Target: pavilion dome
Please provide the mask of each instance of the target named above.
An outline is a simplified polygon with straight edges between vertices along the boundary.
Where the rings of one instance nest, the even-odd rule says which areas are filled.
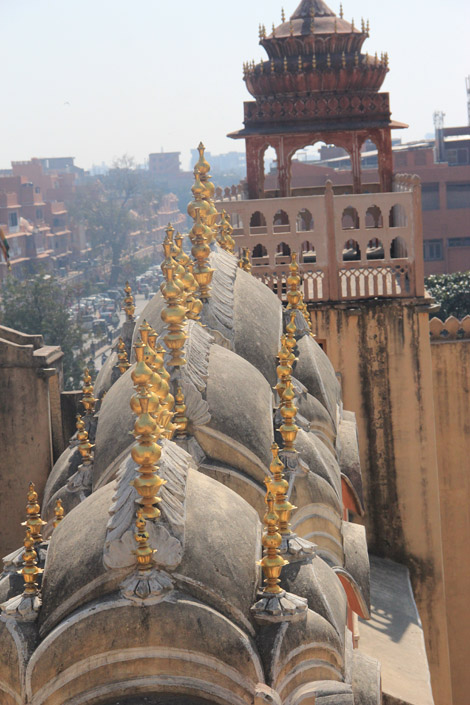
[[[361,53],[362,47],[369,34],[368,26],[362,20],[360,29],[344,19],[341,12],[339,17],[321,0],[303,0],[289,19],[285,20],[268,35],[264,26],[260,25],[260,44],[268,53],[268,61],[245,63],[244,78],[248,90],[254,97],[296,94],[300,95],[323,91],[359,91],[378,92],[388,71],[388,56],[383,54],[380,59]]]

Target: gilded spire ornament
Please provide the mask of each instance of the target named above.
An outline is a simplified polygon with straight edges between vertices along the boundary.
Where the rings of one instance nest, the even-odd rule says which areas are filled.
[[[340,5],[340,8],[339,15],[342,20],[344,16],[343,7],[342,2]]]
[[[129,321],[134,321],[134,316],[135,308],[134,299],[132,295],[132,290],[128,280],[124,288],[125,295],[123,309],[126,314],[126,319]]]
[[[85,422],[83,418],[78,414],[76,424],[77,432],[78,448],[81,458],[82,465],[89,466],[92,461],[92,456],[91,452],[94,446],[89,440],[88,433],[85,427]]]
[[[224,210],[222,210],[221,215],[221,219],[218,228],[218,236],[217,241],[220,246],[225,250],[231,253],[233,253],[235,245],[235,242],[232,236],[233,231],[233,227],[231,226],[229,214]]]
[[[29,526],[27,526],[24,542],[24,550],[21,556],[23,563],[23,568],[19,571],[23,578],[24,590],[22,594],[15,596],[0,606],[4,616],[16,619],[22,622],[31,622],[36,620],[41,606],[41,601],[39,593],[38,577],[42,574],[43,570],[37,566],[38,560],[38,556],[35,547],[35,540]]]
[[[83,384],[82,388],[83,396],[81,402],[85,410],[85,414],[88,416],[92,416],[94,414],[95,406],[97,400],[94,396],[94,388],[92,384],[92,378],[89,372],[88,368],[85,368],[83,378]]]
[[[297,252],[291,252],[291,261],[289,265],[289,274],[287,278],[287,289],[288,309],[297,309],[302,301],[302,295],[300,289],[301,278],[299,274],[299,266],[297,260]]]
[[[278,394],[280,405],[281,407],[284,403],[283,401],[284,393],[287,387],[287,384],[290,379],[291,375],[290,352],[286,345],[286,337],[284,334],[281,338],[281,347],[278,353],[279,364],[276,369],[278,380],[278,382],[275,388]]]
[[[56,528],[63,519],[65,512],[61,499],[59,499],[61,498],[57,499],[55,504],[54,511],[55,518],[53,522],[53,527]]]
[[[172,422],[176,428],[175,433],[175,437],[178,439],[185,439],[187,435],[188,418],[185,416],[186,408],[185,399],[181,387],[178,387],[174,398],[175,402],[173,420]]]
[[[295,392],[293,386],[292,381],[288,380],[282,396],[282,400],[283,404],[281,405],[280,412],[283,419],[283,423],[279,429],[283,440],[284,450],[292,452],[295,452],[294,444],[299,429],[295,423],[295,419],[297,412],[297,408],[294,403],[295,397]]]
[[[151,570],[154,564],[153,555],[157,552],[148,545],[149,535],[146,529],[146,522],[143,515],[143,511],[140,507],[137,511],[137,518],[135,524],[136,530],[134,537],[137,544],[137,548],[135,552],[138,565],[139,571],[145,572]]]
[[[117,345],[117,355],[118,359],[117,366],[121,375],[125,373],[130,366],[130,363],[128,362],[128,358],[125,344],[121,336]]]
[[[132,378],[137,389],[137,396],[140,408],[140,412],[134,424],[134,435],[136,441],[131,450],[131,456],[138,466],[139,476],[134,479],[132,483],[140,496],[139,503],[146,519],[157,519],[160,515],[160,511],[157,506],[161,500],[158,496],[159,490],[166,481],[159,477],[157,464],[161,455],[161,448],[158,444],[156,437],[157,425],[155,420],[149,412],[150,395],[148,389],[152,375],[152,371],[144,361],[144,343],[140,341],[134,345],[136,360],[136,365],[132,373]]]
[[[182,355],[185,341],[187,337],[183,329],[186,316],[186,308],[183,304],[185,297],[183,284],[174,278],[177,264],[171,255],[171,246],[169,242],[163,244],[166,258],[162,269],[165,277],[165,281],[161,289],[166,305],[161,314],[161,318],[167,327],[167,331],[164,337],[164,341],[171,356],[168,366],[178,367],[187,363]]]
[[[243,253],[240,258],[238,263],[238,267],[248,273],[251,273],[252,269],[252,266],[250,258],[250,248],[243,248]]]
[[[34,483],[30,482],[27,497],[27,504],[26,509],[27,517],[26,521],[21,524],[27,527],[35,544],[40,544],[43,540],[42,533],[42,527],[47,523],[40,517],[40,506],[38,502],[38,493],[36,492]]]
[[[196,207],[195,212],[195,221],[189,235],[192,245],[192,252],[195,262],[193,273],[199,288],[199,296],[202,301],[207,301],[210,296],[210,286],[214,270],[208,264],[208,260],[210,253],[210,249],[209,244],[212,239],[212,233],[210,228],[203,222],[200,209]]]
[[[286,326],[286,335],[285,344],[289,352],[289,363],[292,369],[293,362],[295,361],[295,356],[294,351],[297,344],[296,337],[297,328],[295,322],[296,314],[296,310],[290,310],[290,318],[289,322]]]
[[[260,593],[260,599],[251,607],[251,611],[256,621],[262,624],[305,619],[307,611],[307,600],[287,592],[280,587],[280,579],[282,568],[289,563],[280,555],[280,547],[282,543],[282,537],[278,530],[278,517],[274,509],[275,500],[273,495],[268,489],[266,497],[267,510],[263,518],[265,528],[262,539],[262,543],[264,550],[264,555],[257,565],[261,566],[264,577],[264,587]]]
[[[278,530],[282,539],[280,550],[282,556],[292,562],[312,558],[316,553],[316,546],[309,541],[299,537],[291,530],[290,523],[291,514],[297,508],[288,501],[289,483],[285,478],[285,465],[279,457],[279,446],[274,442],[271,447],[273,458],[270,466],[271,476],[265,479],[265,484],[274,497],[274,511],[278,518]]]
[[[286,18],[285,17],[285,12],[283,6],[281,9],[281,19],[284,24]]]

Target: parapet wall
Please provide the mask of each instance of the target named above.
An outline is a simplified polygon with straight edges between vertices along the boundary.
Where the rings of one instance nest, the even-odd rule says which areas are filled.
[[[453,690],[453,705],[468,705],[470,685],[470,673],[467,662],[468,646],[470,639],[470,612],[468,608],[468,597],[470,593],[470,566],[465,557],[470,541],[470,316],[466,316],[462,321],[450,316],[444,323],[435,317],[430,322],[435,423],[439,474],[440,497],[449,643]]]

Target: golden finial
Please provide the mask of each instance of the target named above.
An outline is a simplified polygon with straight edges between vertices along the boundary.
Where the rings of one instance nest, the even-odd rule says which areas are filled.
[[[43,539],[41,532],[43,526],[47,523],[41,519],[40,512],[40,506],[38,502],[38,495],[35,489],[34,483],[30,482],[27,497],[28,502],[26,507],[27,519],[21,525],[26,527],[31,532],[31,536],[35,544],[36,543],[41,543]]]
[[[202,222],[201,214],[199,208],[195,208],[195,222],[189,234],[193,246],[191,251],[195,260],[194,270],[193,274],[198,284],[199,290],[199,295],[202,301],[207,301],[210,296],[210,285],[214,270],[208,266],[208,260],[210,253],[209,243],[212,241],[212,233],[210,228]]]
[[[369,18],[368,20],[367,18],[366,27],[366,32],[369,37],[370,29]]]
[[[315,52],[312,57],[312,68],[315,69],[317,68],[317,64]]]
[[[54,510],[55,518],[53,522],[53,526],[55,529],[58,525],[63,519],[65,511],[63,507],[61,499],[57,499],[55,505]]]
[[[37,553],[34,547],[36,541],[29,526],[26,530],[26,535],[24,541],[24,546],[25,550],[22,554],[22,558],[24,563],[21,573],[23,577],[24,585],[24,595],[32,597],[38,595],[39,590],[37,582],[37,577],[44,571],[37,567]]]
[[[186,438],[187,433],[188,420],[185,415],[186,409],[185,399],[181,387],[178,387],[175,396],[175,401],[173,423],[176,428],[175,434],[177,439],[182,439]]]
[[[354,18],[353,17],[351,24],[351,29],[353,33],[355,30]]]
[[[365,33],[365,22],[363,16],[361,19],[361,32],[364,33]]]
[[[346,66],[346,56],[344,50],[342,53],[342,60],[341,58],[342,63],[342,67],[345,68]]]
[[[125,344],[121,336],[117,345],[117,353],[118,361],[117,366],[121,375],[125,373],[128,368],[130,367],[130,363],[128,362],[128,358]]]
[[[375,66],[379,65],[378,64],[378,55],[376,51],[375,53],[374,62]]]
[[[301,71],[303,70],[303,65],[302,58],[299,54],[298,59],[298,70]]]
[[[389,57],[388,52],[386,52],[384,57],[385,65],[388,69],[389,63]]]
[[[83,378],[83,385],[82,389],[83,395],[81,402],[85,410],[86,415],[93,415],[97,399],[93,397],[94,388],[92,384],[92,378],[89,372],[88,368],[85,368]]]
[[[198,284],[194,276],[194,263],[190,260],[186,267],[187,276],[191,278],[191,288],[186,299],[187,315],[187,319],[199,321],[201,312],[203,305],[201,300],[194,295],[198,289]]]
[[[82,463],[84,465],[90,465],[92,461],[92,456],[91,452],[94,446],[90,442],[88,437],[88,433],[85,428],[85,423],[83,419],[79,414],[77,417],[76,426],[77,430],[78,450],[80,454]]]
[[[281,20],[284,24],[285,20],[285,12],[283,6],[281,9]]]
[[[263,37],[262,26],[263,25],[259,24],[259,39],[261,40]]]
[[[250,252],[249,248],[243,248],[242,253],[239,259],[238,263],[238,267],[249,273],[251,272],[252,268],[250,257]]]
[[[290,518],[292,511],[297,508],[287,500],[287,493],[289,488],[289,484],[284,476],[284,465],[279,457],[279,446],[274,442],[271,447],[273,458],[270,467],[272,477],[266,478],[265,482],[268,489],[275,498],[274,505],[274,510],[279,520],[278,529],[281,536],[288,536],[291,534],[290,525]]]
[[[302,300],[302,295],[300,289],[301,278],[299,274],[299,266],[297,260],[297,253],[292,251],[289,267],[290,272],[287,281],[288,291],[287,289],[288,308],[297,309]]]
[[[288,70],[288,65],[287,58],[288,57],[284,56],[283,63],[283,68],[285,72]]]
[[[183,349],[185,341],[187,337],[183,330],[186,313],[186,308],[183,304],[185,297],[183,284],[174,278],[176,268],[177,264],[171,255],[171,247],[169,242],[164,242],[163,245],[166,257],[164,270],[162,263],[162,268],[165,278],[161,291],[166,303],[166,307],[162,310],[161,317],[164,323],[167,324],[167,332],[164,337],[164,341],[170,353],[171,358],[168,364],[177,367],[185,364],[186,362],[183,356]]]
[[[327,68],[331,68],[331,56],[329,52],[328,51],[327,58]]]
[[[289,25],[289,32],[290,36],[293,36],[294,32],[294,27],[293,22],[294,21],[290,20]]]
[[[230,217],[228,213],[224,210],[222,210],[221,215],[221,220],[219,226],[219,245],[225,250],[231,253],[233,253],[235,246],[235,241],[232,236],[233,228],[230,222]]]
[[[282,399],[283,403],[280,410],[284,422],[279,429],[280,432],[283,439],[284,449],[288,451],[294,451],[294,443],[299,429],[295,423],[295,419],[297,412],[297,408],[294,403],[295,393],[292,382],[288,379],[285,390],[284,388]]]
[[[286,345],[286,337],[284,334],[281,338],[281,347],[278,353],[279,364],[276,369],[276,373],[278,378],[278,382],[275,387],[279,397],[280,405],[281,407],[283,404],[283,395],[291,376],[290,352]]]
[[[134,314],[135,310],[134,299],[132,295],[132,290],[128,280],[124,288],[125,295],[123,308],[125,312],[128,321],[134,321]]]
[[[284,592],[279,585],[281,572],[284,565],[288,563],[280,554],[280,546],[282,542],[282,537],[278,531],[278,517],[274,510],[274,498],[271,492],[268,490],[266,497],[267,510],[263,518],[265,529],[262,539],[262,544],[265,550],[264,557],[256,564],[261,566],[264,576],[264,583],[263,594],[271,594],[275,595]]]
[[[153,568],[154,562],[153,555],[157,552],[148,545],[149,535],[146,529],[146,522],[144,518],[144,512],[142,508],[139,508],[136,513],[137,517],[135,522],[136,530],[134,537],[137,544],[137,548],[134,552],[137,558],[138,567],[140,572],[145,572],[150,570]]]
[[[272,36],[274,39],[276,35],[275,34],[275,26],[273,22],[272,25]]]
[[[159,477],[157,464],[161,455],[161,449],[156,439],[157,426],[156,422],[149,412],[149,405],[150,395],[148,391],[152,374],[152,371],[144,361],[144,343],[140,341],[134,345],[135,354],[137,363],[132,373],[132,377],[137,389],[140,412],[134,424],[134,435],[137,442],[132,446],[131,455],[138,466],[139,477],[135,478],[132,483],[140,496],[139,503],[146,519],[156,519],[161,515],[157,505],[162,500],[158,496],[159,490],[166,481]]]
[[[200,216],[202,221],[205,223],[211,214],[211,209],[210,205],[203,197],[206,190],[204,185],[201,180],[199,172],[195,170],[195,180],[193,185],[191,188],[194,200],[189,203],[187,207],[187,213],[191,218],[195,219],[196,215],[196,209],[199,209]]]
[[[296,310],[294,309],[290,311],[290,320],[286,327],[286,346],[290,353],[294,356],[294,350],[296,346],[297,342],[295,337],[297,329],[295,321],[296,315]]]
[[[342,20],[344,16],[343,7],[342,2],[340,5],[339,15]]]

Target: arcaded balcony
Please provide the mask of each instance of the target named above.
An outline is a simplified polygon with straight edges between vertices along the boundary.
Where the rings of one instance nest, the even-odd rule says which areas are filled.
[[[224,209],[231,215],[236,245],[239,249],[249,248],[252,258],[253,274],[264,281],[281,299],[285,299],[286,283],[291,252],[298,252],[303,282],[305,300],[313,302],[363,299],[367,298],[424,297],[420,183],[418,177],[397,177],[393,192],[386,193],[334,195],[331,184],[327,184],[324,195],[252,200],[241,200],[241,193],[225,192],[223,200],[217,203],[218,210]]]

